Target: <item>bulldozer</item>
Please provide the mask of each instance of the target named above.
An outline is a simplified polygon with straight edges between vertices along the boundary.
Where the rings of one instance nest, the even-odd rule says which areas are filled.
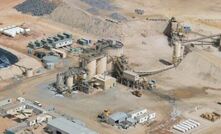
[[[111,113],[110,110],[106,109],[101,113],[100,114],[99,113],[97,117],[100,122],[106,122],[108,118]]]

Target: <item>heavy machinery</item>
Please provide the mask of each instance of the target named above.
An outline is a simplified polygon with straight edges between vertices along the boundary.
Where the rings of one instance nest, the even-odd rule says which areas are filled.
[[[99,113],[97,117],[100,122],[106,122],[108,118],[111,113],[110,110],[106,109],[101,113],[100,114]]]
[[[219,119],[220,119],[221,115],[215,112],[211,112],[213,113],[204,113],[199,117],[201,117],[208,120],[213,122]]]
[[[148,83],[147,88],[148,90],[152,90],[156,89],[156,80],[150,80]]]
[[[143,96],[142,95],[141,91],[137,90],[133,91],[131,93],[136,96],[139,97]]]

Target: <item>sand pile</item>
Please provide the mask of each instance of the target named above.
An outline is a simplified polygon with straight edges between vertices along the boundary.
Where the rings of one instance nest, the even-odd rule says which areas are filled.
[[[190,74],[194,76],[199,79],[214,83],[218,83],[221,82],[221,62],[219,58],[207,52],[203,51],[194,51],[186,56],[186,57],[177,69],[177,71],[182,71],[186,73],[186,74]]]
[[[119,25],[111,22],[106,21],[102,19],[92,15],[84,11],[74,7],[71,7],[64,3],[65,4],[62,4],[54,10],[54,12],[48,16],[49,18],[53,20],[70,26],[82,30],[87,33],[92,34],[101,38],[119,38],[121,35],[121,29]]]

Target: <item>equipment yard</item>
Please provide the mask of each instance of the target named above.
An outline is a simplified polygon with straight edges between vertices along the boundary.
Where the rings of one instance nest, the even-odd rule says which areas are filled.
[[[219,134],[221,126],[221,27],[220,0],[186,0],[135,0],[131,1],[117,0],[0,0],[0,133],[11,134],[29,133],[40,134],[77,134],[81,133],[90,134],[197,134]]]

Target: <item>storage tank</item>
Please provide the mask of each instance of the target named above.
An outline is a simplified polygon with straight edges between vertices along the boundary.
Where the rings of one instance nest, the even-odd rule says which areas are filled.
[[[63,75],[61,74],[57,74],[56,87],[59,88],[59,87],[64,85]]]
[[[105,55],[104,57],[97,59],[97,65],[96,70],[97,74],[102,74],[107,71],[107,58]]]
[[[91,61],[87,64],[88,76],[89,79],[94,78],[92,77],[96,75],[96,60],[93,60]]]
[[[174,47],[174,56],[178,58],[181,56],[181,43],[177,42],[175,42],[174,45],[175,49]]]
[[[28,77],[32,77],[34,75],[33,70],[32,68],[28,69],[26,71],[26,76]]]
[[[66,84],[68,88],[68,89],[72,89],[73,85],[73,80],[74,80],[73,76],[69,76],[66,80]]]
[[[178,62],[182,59],[182,47],[180,42],[174,42],[174,46],[173,57],[173,62],[174,64]]]

